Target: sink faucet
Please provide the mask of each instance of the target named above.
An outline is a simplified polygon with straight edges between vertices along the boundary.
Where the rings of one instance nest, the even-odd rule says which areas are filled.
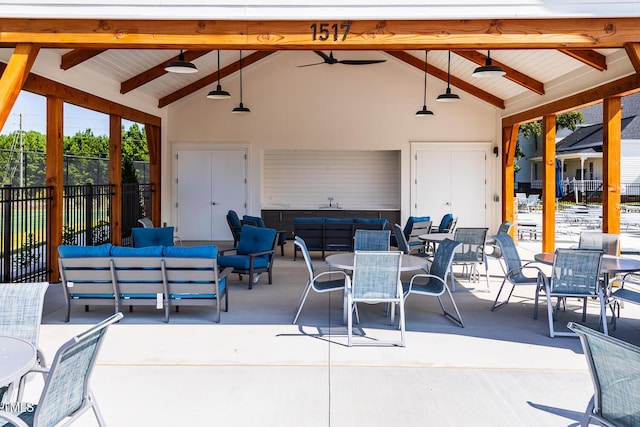
[[[332,207],[332,203],[334,199],[333,197],[328,197],[329,205],[329,207]]]

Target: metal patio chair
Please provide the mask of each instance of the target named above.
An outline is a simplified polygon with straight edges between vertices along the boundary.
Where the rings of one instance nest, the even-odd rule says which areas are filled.
[[[543,286],[538,285],[534,309],[534,318],[537,318],[537,312],[539,295],[543,290],[546,295],[550,337],[561,336],[575,336],[573,332],[555,331],[554,324],[559,306],[563,305],[566,311],[566,303],[568,298],[577,298],[583,300],[582,322],[586,321],[587,307],[587,299],[597,298],[599,302],[600,314],[600,322],[603,326],[604,333],[608,334],[606,311],[607,302],[605,293],[599,283],[599,277],[603,255],[601,251],[576,249],[556,249],[551,277],[542,274],[538,276]],[[552,301],[555,296],[558,302],[554,305]]]
[[[524,263],[522,262],[512,237],[509,234],[503,233],[494,236],[494,239],[500,250],[502,258],[505,264],[505,276],[497,294],[491,309],[492,312],[497,308],[508,303],[511,296],[516,286],[523,285],[538,285],[538,275],[543,271],[538,267],[532,265],[535,261]],[[504,301],[499,301],[502,290],[508,281],[511,285],[511,289],[507,297]],[[526,276],[523,271],[530,270],[535,270],[535,276]]]
[[[36,283],[0,283],[0,335],[9,336],[19,338],[31,343],[36,347],[37,355],[37,365],[46,369],[45,357],[38,346],[39,331],[41,323],[45,294],[49,286],[49,282],[38,282]],[[15,385],[4,388],[0,387],[0,398],[6,393],[5,400],[11,399]],[[22,379],[17,390],[18,401],[22,396],[24,382]]]
[[[32,372],[47,372],[47,377],[44,386],[37,404],[23,412],[15,413],[0,411],[0,419],[4,419],[17,426],[46,427],[57,425],[62,421],[66,421],[65,425],[72,423],[88,410],[92,409],[99,425],[106,425],[98,406],[97,402],[89,386],[90,378],[103,340],[108,327],[122,318],[122,313],[118,312],[83,333],[72,338],[59,348],[49,369],[39,368],[34,368]]]
[[[348,344],[350,348],[353,344],[352,334],[353,318],[357,303],[385,303],[389,305],[391,324],[394,325],[395,310],[396,304],[399,309],[399,325],[401,336],[400,341],[386,342],[375,340],[363,343],[368,345],[382,343],[405,347],[405,325],[403,287],[400,278],[400,270],[402,251],[385,251],[381,252],[371,251],[355,251],[352,284],[347,289],[347,316]]]
[[[589,402],[581,422],[581,426],[588,426],[591,420],[595,420],[600,424],[607,426],[632,427],[640,425],[640,401],[637,397],[640,393],[640,348],[631,344],[578,324],[570,322],[567,327],[579,336],[587,362],[593,385],[594,393]]]
[[[301,296],[297,306],[293,324],[296,324],[303,306],[310,291],[312,290],[318,293],[323,293],[335,291],[342,291],[344,296],[347,283],[349,279],[347,274],[343,271],[337,270],[320,271],[331,267],[324,263],[314,268],[309,252],[303,239],[296,236],[293,244],[300,248],[304,258],[309,274],[306,285]],[[343,297],[343,320],[346,321],[346,304]],[[335,276],[340,276],[337,280]]]
[[[480,282],[480,274],[477,266],[482,263],[485,268],[486,288],[489,292],[489,278],[488,267],[485,248],[486,236],[488,228],[475,228],[461,227],[456,229],[454,236],[454,240],[463,244],[456,250],[453,259],[453,265],[461,265],[463,268],[463,276],[468,269],[469,282]],[[452,290],[455,291],[455,281]]]
[[[448,276],[453,284],[452,260],[456,250],[462,243],[446,239],[439,244],[433,259],[429,272],[425,274],[419,273],[413,276],[408,284],[403,281],[403,289],[405,301],[411,294],[433,296],[437,298],[445,316],[461,327],[464,327],[462,318],[448,286],[446,282]],[[451,301],[456,316],[447,311],[440,296],[446,293]],[[420,280],[425,278],[426,281]]]
[[[618,234],[607,233],[588,231],[584,231],[580,233],[578,249],[602,250],[605,254],[609,255],[618,256],[620,252],[620,235]]]

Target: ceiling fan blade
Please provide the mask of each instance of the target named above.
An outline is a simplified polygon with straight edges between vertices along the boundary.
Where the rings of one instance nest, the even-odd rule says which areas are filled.
[[[366,65],[378,63],[386,62],[386,60],[339,60],[338,63],[346,65]]]
[[[326,55],[324,52],[320,51],[313,51],[322,58],[323,58],[324,62],[330,64],[334,63],[335,61],[335,60],[332,55],[332,52],[330,55]]]
[[[302,65],[298,65],[297,67],[306,67],[318,65],[326,64],[326,62],[317,62],[319,63],[314,63]]]

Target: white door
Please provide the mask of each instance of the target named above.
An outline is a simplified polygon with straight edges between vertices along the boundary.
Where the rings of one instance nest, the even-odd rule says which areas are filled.
[[[206,241],[219,240],[233,240],[226,220],[228,210],[233,209],[241,216],[246,213],[246,154],[245,150],[183,149],[177,151],[177,177],[176,188],[177,234],[184,240]]]
[[[484,147],[474,148],[468,144],[464,144],[466,148],[432,148],[416,149],[414,153],[414,187],[413,192],[412,215],[421,216],[430,215],[436,227],[445,213],[452,213],[458,217],[458,226],[469,227],[486,227],[487,217],[486,208],[487,204],[486,151]]]

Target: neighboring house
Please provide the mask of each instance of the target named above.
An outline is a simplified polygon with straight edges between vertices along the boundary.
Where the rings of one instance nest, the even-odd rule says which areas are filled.
[[[585,118],[585,123],[581,124],[576,131],[568,133],[566,128],[558,132],[559,137],[556,146],[556,156],[562,163],[562,178],[566,183],[570,194],[576,190],[583,193],[600,193],[603,176],[603,163],[602,156],[603,142],[602,105],[598,104],[580,110]],[[621,161],[620,166],[623,202],[630,198],[624,196],[640,196],[640,95],[635,94],[622,98],[624,116],[621,122]],[[518,141],[526,155],[520,162],[521,169],[515,178],[521,188],[526,187],[529,182],[533,190],[541,188],[542,166],[541,147],[533,140],[522,140]]]

